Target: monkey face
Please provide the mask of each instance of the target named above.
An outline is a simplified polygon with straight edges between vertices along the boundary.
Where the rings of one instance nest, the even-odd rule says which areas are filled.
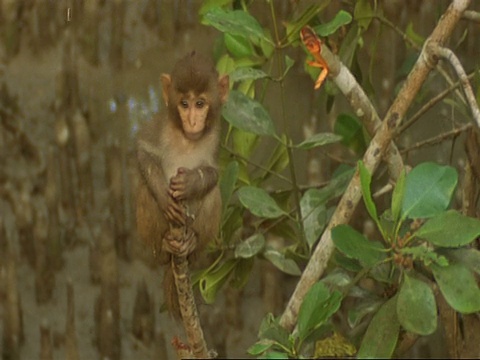
[[[181,97],[177,105],[177,109],[181,120],[184,133],[187,138],[191,140],[196,140],[202,137],[202,135],[207,125],[207,118],[210,106],[207,97],[203,94],[198,95],[192,92],[189,92]]]

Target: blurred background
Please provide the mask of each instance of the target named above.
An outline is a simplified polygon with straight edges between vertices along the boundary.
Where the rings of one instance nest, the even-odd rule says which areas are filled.
[[[148,250],[136,241],[134,212],[136,175],[134,140],[138,125],[162,109],[159,74],[170,71],[177,59],[193,49],[214,56],[218,31],[200,24],[198,12],[204,2],[197,0],[0,0],[0,309],[1,355],[3,359],[93,359],[101,357],[115,359],[173,359],[170,341],[173,335],[182,333],[181,327],[159,310],[162,303],[161,270]],[[214,305],[199,304],[207,343],[224,357],[245,357],[247,348],[255,342],[261,318],[268,311],[280,314],[296,282],[296,277],[284,275],[264,261],[255,263],[254,273],[244,290],[226,289]],[[393,29],[379,30],[376,22],[364,36],[364,46],[355,65],[370,73],[372,100],[381,116],[385,113],[412,58],[404,42]],[[311,132],[331,130],[334,120],[348,105],[340,98],[327,113],[326,92],[313,92],[313,80],[304,69],[305,51],[299,46],[287,49],[295,63],[284,82],[287,93],[287,118],[292,119],[291,136],[297,144]],[[449,1],[388,0],[378,2],[387,18],[402,30],[411,24],[419,36],[428,36]],[[459,110],[446,103],[427,116],[429,120],[416,124],[400,140],[405,148],[425,137],[425,132],[449,130]],[[456,30],[452,43],[466,68],[478,67],[479,24],[464,23]],[[314,164],[319,155],[314,152],[296,157],[296,168],[301,183],[328,180],[331,174],[329,159]],[[315,1],[276,0],[274,4],[279,23],[294,18]],[[442,142],[434,148],[422,149],[411,155],[414,163],[428,158],[444,162],[452,157],[452,142]],[[417,345],[417,356],[446,356],[440,333]],[[267,29],[273,25],[268,1],[247,1],[251,14]],[[279,117],[279,86],[271,85],[264,102],[274,120]],[[355,1],[332,1],[320,15],[328,20],[342,8],[350,12]],[[269,281],[280,282],[273,294],[264,289]],[[376,46],[375,52],[369,51],[368,42],[374,38]],[[461,167],[463,158],[456,155],[454,165]],[[375,67],[370,65],[375,54]]]

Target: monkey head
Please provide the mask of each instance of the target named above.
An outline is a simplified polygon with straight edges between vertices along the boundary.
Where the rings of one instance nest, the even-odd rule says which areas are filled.
[[[219,78],[219,76],[212,61],[200,55],[193,51],[176,63],[171,75],[162,73],[161,78],[163,90],[163,97],[168,110],[169,119],[182,130],[188,140],[197,140],[210,130],[214,122],[218,121],[222,105],[227,99],[229,87],[229,80],[227,75]]]

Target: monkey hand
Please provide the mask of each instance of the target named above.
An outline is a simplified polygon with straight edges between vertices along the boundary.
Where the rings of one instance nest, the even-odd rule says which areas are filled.
[[[197,244],[197,238],[194,232],[188,227],[180,228],[169,230],[165,235],[163,239],[162,249],[167,252],[180,257],[185,257],[192,253],[195,249]]]
[[[178,226],[185,226],[187,223],[187,216],[185,210],[185,206],[180,202],[175,200],[172,196],[168,196],[167,207],[164,213],[169,223]]]
[[[196,187],[196,183],[198,180],[199,176],[196,171],[183,167],[177,168],[177,174],[170,179],[169,193],[174,199],[179,200],[184,200],[189,199],[193,195],[193,191]]]
[[[200,166],[194,169],[189,169],[182,167],[177,169],[177,174],[171,178],[169,188],[169,193],[175,200],[188,200],[194,198],[202,198],[215,187],[218,181],[218,172],[214,167],[208,166]]]

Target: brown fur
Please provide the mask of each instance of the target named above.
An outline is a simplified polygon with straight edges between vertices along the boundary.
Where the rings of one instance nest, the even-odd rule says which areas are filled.
[[[190,260],[205,247],[206,243],[217,236],[220,223],[221,199],[217,181],[218,176],[216,156],[218,152],[221,104],[226,100],[228,89],[228,77],[220,79],[211,62],[193,52],[177,62],[171,75],[162,75],[163,93],[168,110],[141,128],[137,142],[137,156],[141,178],[137,192],[137,226],[140,239],[150,246],[163,264],[170,263],[171,254],[164,250],[164,240],[172,221],[168,215],[179,211],[176,204],[185,203],[188,207],[188,213],[195,216],[190,226],[196,236],[196,246],[194,252],[188,256]],[[185,135],[184,124],[178,110],[178,104],[186,95],[193,94],[205,98],[208,112],[204,121],[204,127],[199,137],[193,140]],[[169,309],[174,315],[178,315],[178,304],[171,266],[167,265],[165,273],[165,300]],[[175,183],[180,183],[174,192]],[[187,170],[179,172],[179,167]]]

